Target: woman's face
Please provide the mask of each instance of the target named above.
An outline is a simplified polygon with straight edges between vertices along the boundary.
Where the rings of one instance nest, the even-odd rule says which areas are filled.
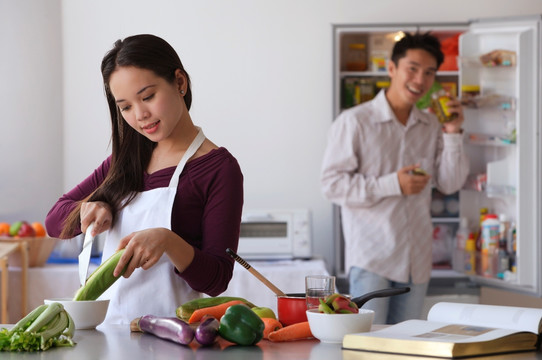
[[[177,70],[177,79],[176,83],[170,83],[163,78],[156,75],[153,71],[130,66],[128,67],[120,67],[113,72],[110,78],[109,87],[124,119],[131,127],[152,141],[157,142],[170,138],[178,127],[184,115],[188,113],[181,90],[186,93],[187,82],[181,71]]]

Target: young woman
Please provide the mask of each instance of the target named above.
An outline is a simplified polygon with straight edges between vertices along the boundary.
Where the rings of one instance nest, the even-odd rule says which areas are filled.
[[[217,146],[204,136],[202,130],[194,125],[189,113],[192,97],[189,77],[174,49],[164,39],[151,35],[136,35],[117,41],[103,59],[101,68],[106,96],[111,116],[112,134],[112,154],[85,180],[59,199],[47,215],[46,225],[49,236],[70,238],[86,231],[89,225],[94,224],[93,234],[105,233],[104,261],[120,248],[126,249],[115,271],[116,276],[126,267],[124,274],[103,296],[111,299],[105,323],[128,323],[135,318],[143,315],[172,316],[179,305],[204,293],[215,296],[225,291],[232,276],[233,260],[226,252],[226,248],[237,249],[243,201],[243,176],[236,160],[225,148]]]

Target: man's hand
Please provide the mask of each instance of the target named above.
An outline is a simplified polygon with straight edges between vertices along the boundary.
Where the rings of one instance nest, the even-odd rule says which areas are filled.
[[[445,133],[460,133],[462,125],[464,121],[463,108],[459,100],[455,98],[451,98],[447,105],[451,113],[456,113],[457,117],[453,121],[445,122],[443,126]]]
[[[412,171],[419,168],[419,164],[415,164],[404,167],[397,172],[400,187],[403,195],[411,195],[420,193],[425,187],[428,183],[431,177],[430,175],[423,175],[413,174]]]

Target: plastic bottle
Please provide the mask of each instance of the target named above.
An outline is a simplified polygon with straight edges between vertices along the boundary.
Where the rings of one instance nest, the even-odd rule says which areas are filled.
[[[484,207],[485,208],[480,208],[479,227],[475,237],[476,241],[476,249],[477,251],[481,251],[482,246],[481,245],[482,237],[481,239],[482,228],[482,224],[485,218],[485,217],[488,213],[488,208]]]
[[[464,271],[466,274],[473,275],[476,273],[476,242],[473,233],[470,233],[465,245],[464,254]]]
[[[492,277],[496,276],[497,271],[493,265],[495,264],[494,260],[497,255],[497,250],[499,239],[499,233],[500,223],[496,214],[487,214],[482,224],[481,259],[481,267],[482,265],[481,273],[483,276]]]
[[[466,243],[470,233],[468,226],[468,219],[464,217],[463,216],[460,220],[460,224],[458,229],[456,233],[456,248],[459,250],[464,250]]]
[[[480,274],[482,268],[481,263],[482,241],[482,224],[485,218],[489,211],[487,207],[482,207],[479,211],[480,214],[478,228],[475,235],[475,243],[477,256],[476,257],[476,270],[479,275],[481,275],[481,272]]]
[[[464,256],[465,246],[470,233],[468,227],[468,219],[464,217],[460,219],[460,224],[458,229],[455,235],[454,249],[453,251],[454,255],[453,260],[453,268],[459,271],[463,271]]]
[[[499,244],[502,240],[503,241],[507,244],[508,243],[508,239],[510,227],[510,222],[506,214],[500,214],[499,217],[499,224],[500,222],[499,231]]]
[[[505,272],[510,270],[510,257],[506,248],[506,242],[501,239],[499,241],[499,247],[497,257],[497,277],[503,280]]]
[[[500,227],[499,225],[499,237],[498,250],[496,259],[497,277],[503,280],[505,272],[510,270],[510,255],[508,249],[508,240],[510,224],[506,215],[500,213],[499,218]]]
[[[514,223],[512,223],[510,227],[509,244],[510,265],[510,269],[512,273],[515,273],[517,268],[517,245],[516,228]]]

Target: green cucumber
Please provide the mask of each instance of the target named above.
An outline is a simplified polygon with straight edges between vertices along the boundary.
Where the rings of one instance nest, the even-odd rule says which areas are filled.
[[[125,249],[121,249],[115,253],[98,267],[89,277],[85,285],[80,288],[75,295],[73,300],[76,301],[95,300],[101,295],[123,274],[125,270],[116,278],[113,274],[114,270],[118,263]]]

